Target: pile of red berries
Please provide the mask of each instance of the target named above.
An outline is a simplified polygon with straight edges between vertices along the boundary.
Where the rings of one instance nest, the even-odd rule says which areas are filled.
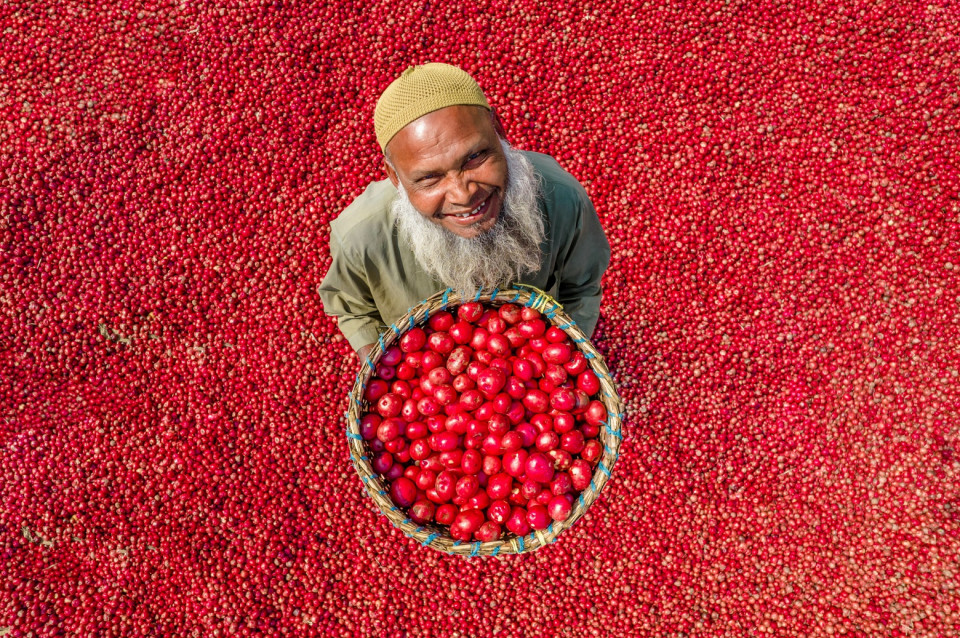
[[[391,498],[415,523],[448,526],[451,538],[461,541],[498,541],[507,531],[519,537],[568,519],[578,495],[590,485],[595,465],[605,450],[598,437],[607,420],[607,409],[600,398],[601,383],[586,357],[566,333],[531,307],[507,303],[495,308],[470,301],[451,311],[432,312],[424,327],[414,326],[384,351],[362,393],[370,408],[359,420],[359,434],[372,452],[371,468],[388,483]]]
[[[947,636],[960,634],[960,193],[959,2],[661,1],[419,3],[240,0],[231,3],[35,0],[3,3],[0,17],[0,460],[0,636],[420,637],[447,636]],[[607,360],[630,421],[613,475],[591,504],[592,486],[581,494],[554,545],[502,560],[468,561],[427,549],[373,507],[349,456],[376,444],[344,438],[345,393],[356,376],[356,359],[315,291],[330,266],[330,222],[374,180],[386,179],[371,117],[379,95],[408,65],[442,61],[461,66],[477,79],[515,148],[549,154],[584,186],[610,242],[612,252],[594,343]],[[500,557],[518,543],[504,523]]]

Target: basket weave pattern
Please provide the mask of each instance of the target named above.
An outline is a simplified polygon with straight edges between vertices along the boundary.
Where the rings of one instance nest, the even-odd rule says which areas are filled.
[[[449,289],[436,293],[411,310],[383,334],[362,366],[349,396],[346,432],[351,459],[371,498],[393,525],[422,544],[446,553],[471,557],[530,552],[555,541],[559,535],[577,521],[597,498],[606,483],[617,460],[622,439],[621,426],[624,415],[624,407],[608,369],[601,356],[583,332],[556,301],[538,289],[520,286],[506,291],[481,291],[472,297],[464,298]],[[491,542],[466,542],[454,540],[446,530],[432,524],[418,525],[392,502],[384,482],[371,466],[369,448],[360,435],[360,419],[370,409],[362,395],[383,352],[406,332],[416,326],[427,324],[430,314],[471,301],[481,302],[491,307],[511,303],[528,306],[538,310],[552,324],[565,331],[574,343],[583,353],[600,382],[600,399],[606,408],[609,417],[602,426],[599,438],[604,447],[604,453],[597,465],[590,485],[575,501],[570,515],[565,521],[553,523],[545,530],[534,530],[530,535]]]

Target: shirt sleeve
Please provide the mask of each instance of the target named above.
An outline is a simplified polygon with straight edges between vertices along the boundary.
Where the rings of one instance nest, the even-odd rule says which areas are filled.
[[[558,300],[563,306],[565,311],[580,327],[588,337],[592,336],[599,318],[599,312],[602,294],[601,279],[609,264],[610,258],[610,246],[593,205],[585,191],[578,189],[579,195],[574,203],[577,208],[571,242],[558,274]]]
[[[332,229],[330,239],[331,265],[318,290],[326,313],[337,318],[339,328],[355,351],[366,345],[376,342],[379,336],[382,320],[368,285],[363,257],[346,246],[336,231]]]

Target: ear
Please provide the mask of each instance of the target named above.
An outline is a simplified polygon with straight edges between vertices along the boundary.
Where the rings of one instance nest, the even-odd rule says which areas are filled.
[[[492,122],[495,130],[498,136],[503,139],[507,140],[505,130],[497,112],[491,107],[490,113]]]
[[[384,158],[384,169],[389,179],[396,188],[399,182],[398,176],[395,170],[392,166],[386,156]]]

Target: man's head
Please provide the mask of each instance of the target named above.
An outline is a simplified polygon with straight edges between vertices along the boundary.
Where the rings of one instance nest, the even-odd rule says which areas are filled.
[[[446,226],[420,211],[408,195],[402,183],[398,183],[398,194],[393,203],[392,211],[400,237],[410,247],[420,266],[433,277],[462,294],[472,294],[479,288],[489,289],[506,286],[519,280],[523,274],[537,271],[541,264],[541,244],[545,236],[544,224],[538,207],[539,179],[528,159],[518,151],[511,149],[505,141],[499,140],[508,168],[508,180],[504,189],[503,202],[496,217],[486,230],[478,231],[467,237],[449,231]],[[477,225],[488,226],[487,220],[481,220]]]
[[[498,124],[477,83],[460,69],[439,63],[410,68],[381,95],[374,117],[377,136],[385,155],[386,171],[399,193],[395,212],[401,232],[413,248],[421,265],[442,282],[461,291],[507,284],[539,266],[543,226],[537,205],[537,179],[528,161],[502,141]]]
[[[491,229],[500,213],[507,181],[507,162],[498,136],[491,120],[490,112],[475,106],[454,105],[426,114],[402,128],[386,147],[386,172],[395,185],[401,184],[416,208],[426,217],[452,233],[464,238],[473,238]]]
[[[507,167],[490,107],[478,84],[465,72],[454,66],[434,63],[409,68],[386,89],[378,101],[374,115],[377,137],[385,155],[385,170],[394,185],[402,185],[418,210],[427,217],[456,235],[467,238],[474,237],[491,229],[498,215],[506,182]]]

